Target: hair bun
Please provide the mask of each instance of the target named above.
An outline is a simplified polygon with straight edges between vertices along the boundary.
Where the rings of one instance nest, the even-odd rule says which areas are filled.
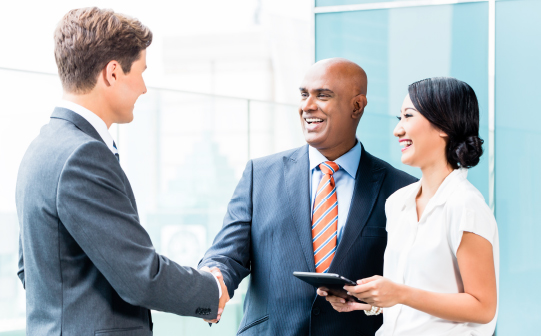
[[[483,154],[483,150],[482,146],[485,141],[477,136],[469,136],[464,139],[466,140],[458,141],[452,141],[449,147],[450,154],[455,161],[463,168],[470,168],[475,166],[479,163],[481,155]]]

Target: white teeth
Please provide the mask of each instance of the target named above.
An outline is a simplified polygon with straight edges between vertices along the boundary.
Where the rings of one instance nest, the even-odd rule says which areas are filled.
[[[403,141],[399,143],[401,144],[400,145],[404,147],[406,147],[412,145],[412,141]]]
[[[308,122],[323,122],[323,120],[318,118],[306,118],[305,120]]]

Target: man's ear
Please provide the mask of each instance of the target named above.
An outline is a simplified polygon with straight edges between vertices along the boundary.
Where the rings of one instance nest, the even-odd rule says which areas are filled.
[[[118,78],[119,74],[122,70],[119,63],[117,61],[113,60],[112,60],[105,66],[102,72],[103,78],[106,85],[107,86],[113,86],[115,85]]]
[[[362,115],[364,114],[364,110],[367,104],[367,99],[365,95],[364,94],[360,94],[354,97],[354,109],[352,113],[352,118],[357,119],[361,119]]]

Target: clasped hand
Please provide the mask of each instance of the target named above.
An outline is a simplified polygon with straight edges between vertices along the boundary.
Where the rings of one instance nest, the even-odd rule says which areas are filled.
[[[338,312],[348,312],[356,310],[369,310],[373,306],[384,308],[391,307],[401,302],[400,296],[401,294],[401,286],[382,276],[375,276],[358,280],[356,286],[343,286],[350,296],[351,295],[366,303],[366,304],[346,300],[337,296],[329,295],[327,288],[323,287],[318,288],[317,294],[324,297]]]
[[[221,288],[222,295],[219,300],[218,315],[216,319],[212,320],[203,320],[209,323],[217,323],[220,319],[226,304],[230,299],[227,288],[224,281],[223,276],[220,270],[216,267],[209,268],[205,266],[200,269],[202,271],[209,272],[213,274],[219,281]]]

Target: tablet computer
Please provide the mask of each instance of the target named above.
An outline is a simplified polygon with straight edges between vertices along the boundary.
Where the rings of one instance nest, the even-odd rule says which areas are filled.
[[[355,297],[348,295],[346,290],[342,289],[346,285],[350,285],[354,286],[357,285],[355,282],[337,274],[329,273],[296,272],[293,272],[293,275],[303,281],[304,281],[317,288],[321,287],[325,287],[329,289],[329,294],[343,298],[349,301],[362,302]]]

